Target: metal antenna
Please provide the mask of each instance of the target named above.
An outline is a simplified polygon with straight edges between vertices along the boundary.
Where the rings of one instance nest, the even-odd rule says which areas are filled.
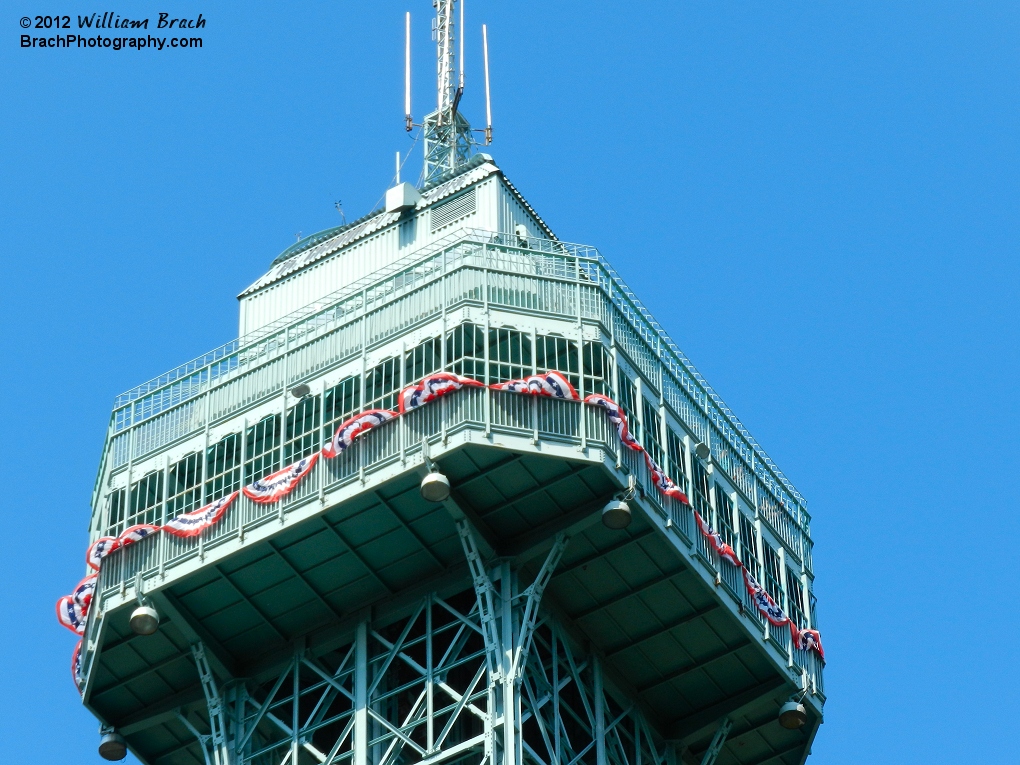
[[[400,153],[398,150],[396,153],[396,167],[395,184],[398,185],[400,184],[400,172],[401,166],[400,157]]]
[[[411,15],[407,11],[405,21],[405,123],[405,127],[408,132],[412,131],[413,124],[411,108],[411,48],[410,23]]]
[[[465,0],[460,0],[460,15],[459,24],[461,32],[459,39],[459,58],[458,62],[459,70],[459,77],[458,84],[451,109],[453,117],[455,118],[464,89],[464,10]]]
[[[487,38],[487,28],[485,24],[482,25],[484,67],[486,106],[486,114],[485,145],[491,144],[492,138],[492,129],[491,106],[489,78],[489,64]]]
[[[335,203],[335,207],[341,217],[342,225],[346,225],[346,219],[345,214],[342,207],[342,201],[338,199]]]
[[[457,0],[433,0],[436,16],[433,27],[437,50],[437,109],[423,119],[424,154],[425,162],[423,177],[425,184],[434,183],[445,173],[455,170],[469,158],[475,141],[471,135],[471,127],[458,109],[463,91],[464,74],[463,69],[463,40],[457,46],[455,22]],[[461,5],[459,22],[463,27],[463,5]],[[456,60],[459,47],[461,58],[460,66]]]

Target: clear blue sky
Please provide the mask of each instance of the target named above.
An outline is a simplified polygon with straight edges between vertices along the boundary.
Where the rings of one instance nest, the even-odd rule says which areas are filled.
[[[826,716],[811,763],[1015,763],[1018,698],[1017,512],[1009,485],[1018,478],[1018,121],[1020,5],[1004,2],[669,2],[642,7],[592,2],[510,3],[471,0],[466,113],[482,123],[479,25],[489,23],[496,160],[561,238],[597,245],[805,495],[813,512],[820,622],[828,655]],[[417,117],[433,101],[429,3],[122,3],[111,11],[207,17],[202,51],[31,51],[18,48],[19,17],[44,12],[83,13],[82,3],[5,1],[0,14],[0,227],[4,270],[2,396],[6,605],[2,611],[3,759],[9,762],[99,762],[95,721],[80,706],[67,669],[74,638],[53,619],[53,602],[81,576],[90,493],[113,395],[236,336],[236,296],[295,238],[337,224],[336,199],[352,218],[370,211],[391,179],[394,152],[410,143],[402,131],[402,11],[414,12]]]

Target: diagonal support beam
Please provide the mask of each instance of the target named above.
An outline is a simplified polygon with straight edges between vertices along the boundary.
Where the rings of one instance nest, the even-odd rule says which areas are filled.
[[[468,521],[464,516],[455,523],[468,564],[478,603],[480,620],[486,647],[486,654],[491,676],[495,678],[500,675],[502,666],[501,653],[502,642],[496,619],[496,602],[499,597],[486,571],[474,534]]]
[[[732,727],[733,723],[728,717],[724,717],[721,721],[712,740],[701,761],[701,765],[714,765],[725,744],[726,738]]]
[[[213,674],[206,656],[204,645],[199,642],[192,645],[192,652],[206,699],[210,724],[213,759],[215,765],[230,765],[229,754],[227,750],[226,731],[226,725],[222,699]]]
[[[511,668],[511,676],[516,680],[520,680],[531,645],[541,599],[567,546],[569,539],[563,532],[557,537],[542,566],[534,582],[526,591],[526,603],[521,623],[520,634]]]

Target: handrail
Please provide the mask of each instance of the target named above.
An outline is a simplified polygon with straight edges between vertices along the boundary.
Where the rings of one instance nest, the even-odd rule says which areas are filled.
[[[588,245],[529,237],[523,241],[515,235],[496,233],[481,229],[464,227],[318,300],[240,338],[233,340],[122,394],[115,399],[115,412],[146,396],[156,393],[191,375],[210,369],[208,376],[196,381],[195,389],[183,395],[181,402],[197,395],[217,377],[210,368],[215,364],[262,341],[276,333],[295,327],[312,315],[329,311],[331,307],[432,257],[446,248],[465,242],[503,246],[547,254],[572,257],[595,264],[604,272],[608,283],[616,288],[606,291],[611,302],[625,301],[630,323],[639,318],[646,327],[635,327],[641,337],[653,336],[694,383],[697,390],[692,392],[684,379],[677,380],[692,393],[700,392],[723,420],[731,426],[773,477],[790,495],[806,514],[807,502],[776,464],[623,280],[618,273],[596,248]],[[706,402],[705,414],[712,418]]]

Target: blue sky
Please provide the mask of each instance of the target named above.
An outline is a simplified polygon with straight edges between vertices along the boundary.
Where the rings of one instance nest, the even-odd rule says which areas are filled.
[[[1003,2],[650,3],[637,8],[605,3],[508,4],[471,0],[465,112],[481,127],[480,23],[489,23],[496,160],[562,239],[597,245],[808,499],[813,514],[819,614],[828,657],[826,721],[816,740],[813,764],[1015,762],[1014,726],[1018,704],[1017,515],[1009,487],[1018,474],[1018,120],[1020,6]],[[43,7],[7,0],[0,14],[0,229],[5,287],[0,303],[5,369],[0,378],[7,597],[1,631],[5,656],[2,751],[9,762],[97,762],[95,722],[80,706],[67,669],[74,640],[53,618],[53,604],[81,575],[90,493],[113,395],[236,336],[236,296],[300,233],[338,225],[337,199],[351,219],[371,210],[391,180],[394,152],[410,145],[401,125],[402,11],[414,12],[416,117],[434,99],[428,3],[227,3],[122,4],[119,14],[206,16],[200,52],[20,50],[18,18],[42,12],[90,12],[62,1]]]

